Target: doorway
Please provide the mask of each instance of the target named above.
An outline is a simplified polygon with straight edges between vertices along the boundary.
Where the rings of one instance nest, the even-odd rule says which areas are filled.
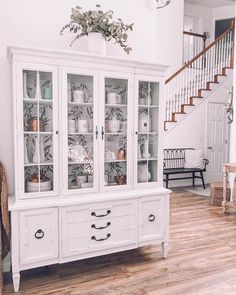
[[[226,19],[216,20],[215,23],[215,39],[217,38],[227,30],[231,25],[232,21],[236,20],[234,19],[236,18],[228,18],[230,19]],[[233,34],[233,41],[234,39],[234,32]]]
[[[207,167],[207,179],[209,183],[216,181],[222,181],[223,177],[223,165],[228,159],[228,130],[227,121],[226,117],[225,104],[221,103],[212,103],[208,102],[207,119],[207,159],[209,160],[209,164]]]

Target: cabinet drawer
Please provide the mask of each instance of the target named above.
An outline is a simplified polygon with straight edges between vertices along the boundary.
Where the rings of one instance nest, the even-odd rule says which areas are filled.
[[[74,255],[78,255],[83,253],[120,246],[137,243],[137,228],[138,200],[133,200],[127,201],[120,202],[120,201],[101,204],[91,204],[87,206],[66,207],[62,209],[62,256],[66,257]],[[109,210],[111,211],[109,214],[105,213]],[[97,215],[91,215],[94,211]]]
[[[108,231],[101,233],[100,232],[93,235],[85,236],[77,238],[73,238],[65,240],[63,240],[62,253],[63,257],[67,257],[101,250],[116,248],[128,245],[133,245],[137,243],[137,229],[129,229],[125,230],[116,232],[110,232]]]
[[[24,211],[20,212],[20,258],[21,264],[28,264],[37,262],[41,262],[46,260],[58,258],[58,210],[55,208],[48,208],[50,209],[45,209]]]
[[[154,240],[162,238],[164,235],[164,197],[144,197],[140,199],[140,214],[139,237],[139,242],[142,242]]]
[[[120,201],[112,202],[107,202],[93,203],[85,205],[70,207],[63,208],[62,211],[63,218],[69,223],[75,223],[92,220],[100,220],[104,218],[122,216],[133,214],[137,212],[137,207],[138,205],[137,200],[130,200],[126,201],[118,202]]]
[[[87,221],[75,223],[63,222],[63,231],[62,235],[64,240],[68,239],[72,239],[87,236],[91,236],[93,235],[106,233],[107,231],[112,232],[122,231],[124,230],[131,229],[135,229],[137,225],[137,219],[136,215],[130,215],[126,216],[120,216],[111,218],[107,218],[100,220]]]

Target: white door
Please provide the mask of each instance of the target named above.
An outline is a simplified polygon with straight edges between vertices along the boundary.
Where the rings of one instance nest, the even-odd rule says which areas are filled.
[[[221,181],[223,177],[222,169],[223,165],[227,160],[227,125],[226,118],[225,105],[218,103],[208,103],[208,119],[207,142],[207,158],[209,161],[209,165],[207,166],[207,170],[208,182],[210,183],[214,181]]]

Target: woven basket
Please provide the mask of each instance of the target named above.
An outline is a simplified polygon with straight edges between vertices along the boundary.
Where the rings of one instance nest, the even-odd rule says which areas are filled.
[[[215,182],[211,184],[210,204],[214,206],[222,206],[223,198],[223,182]],[[227,194],[226,198],[228,202],[230,199],[230,188],[228,188],[227,190]]]

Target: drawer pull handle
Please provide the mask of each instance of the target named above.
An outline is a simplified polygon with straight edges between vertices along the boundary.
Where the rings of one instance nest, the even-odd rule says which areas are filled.
[[[107,213],[102,215],[96,215],[96,213],[94,212],[91,213],[92,216],[99,217],[103,217],[108,216],[111,212],[111,210],[107,210]]]
[[[43,230],[39,229],[35,234],[36,235],[34,235],[36,239],[42,239],[44,237],[44,233]]]
[[[111,222],[107,222],[107,225],[103,227],[96,227],[96,225],[94,224],[91,225],[91,228],[93,228],[97,230],[104,229],[110,226],[111,224]]]
[[[150,222],[154,222],[156,218],[155,219],[155,215],[151,214],[149,216],[149,220]]]
[[[111,234],[107,234],[107,237],[106,238],[98,239],[94,236],[91,237],[91,239],[99,242],[100,241],[104,241],[111,237]]]

